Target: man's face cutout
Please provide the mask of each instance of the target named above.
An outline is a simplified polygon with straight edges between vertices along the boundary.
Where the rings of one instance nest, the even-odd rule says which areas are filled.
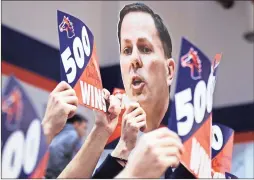
[[[121,42],[120,63],[123,82],[126,92],[129,98],[140,103],[141,105],[149,107],[149,104],[160,104],[161,100],[166,98],[169,94],[169,87],[172,82],[174,71],[174,59],[167,59],[165,56],[163,46],[158,33],[153,19],[150,14],[143,12],[131,12],[124,16],[121,28]]]

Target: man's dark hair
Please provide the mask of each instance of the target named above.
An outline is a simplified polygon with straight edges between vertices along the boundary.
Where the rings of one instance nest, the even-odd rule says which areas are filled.
[[[67,123],[74,124],[72,123],[79,122],[79,123],[86,122],[87,123],[88,122],[86,118],[78,114],[75,115],[67,120]]]
[[[126,15],[131,12],[143,12],[147,13],[151,15],[153,19],[157,30],[159,34],[160,39],[162,43],[165,55],[167,58],[171,58],[172,56],[172,44],[170,36],[168,31],[166,27],[163,22],[163,21],[159,15],[154,13],[152,9],[151,9],[146,5],[142,3],[131,3],[133,4],[126,5],[120,12],[120,19],[118,23],[118,38],[120,47],[121,49],[121,30],[122,22],[125,16]]]

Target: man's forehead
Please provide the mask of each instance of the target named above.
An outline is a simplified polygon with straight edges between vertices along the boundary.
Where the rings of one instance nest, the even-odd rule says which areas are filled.
[[[155,37],[153,36],[157,36],[157,29],[156,29],[154,21],[151,15],[147,13],[143,12],[129,12],[124,18],[122,23],[121,32],[121,39],[123,40],[127,40],[134,37],[143,38],[143,39],[146,38],[150,39]]]

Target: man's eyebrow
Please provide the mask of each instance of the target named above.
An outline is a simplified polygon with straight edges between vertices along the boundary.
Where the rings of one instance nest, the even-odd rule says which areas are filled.
[[[152,40],[149,38],[144,37],[140,37],[139,39],[138,37],[138,42],[145,43],[143,42],[147,42],[151,44],[152,44]]]
[[[126,43],[130,44],[131,42],[131,40],[125,38],[124,37],[123,42]]]

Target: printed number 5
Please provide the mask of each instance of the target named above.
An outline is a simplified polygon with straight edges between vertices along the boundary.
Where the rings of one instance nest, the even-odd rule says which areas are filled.
[[[176,116],[176,119],[180,122],[177,122],[178,126],[177,124],[178,133],[180,136],[184,136],[187,135],[190,130],[191,130],[193,122],[194,122],[194,118],[193,105],[188,101],[191,101],[192,97],[190,88],[180,92],[175,95]],[[186,115],[187,119],[185,122],[181,122],[180,120],[185,117]]]
[[[72,83],[74,81],[76,74],[77,70],[76,65],[74,60],[71,56],[71,52],[69,46],[61,55],[62,60],[63,64],[66,74],[68,83]],[[68,73],[69,69],[71,69],[71,72]]]

